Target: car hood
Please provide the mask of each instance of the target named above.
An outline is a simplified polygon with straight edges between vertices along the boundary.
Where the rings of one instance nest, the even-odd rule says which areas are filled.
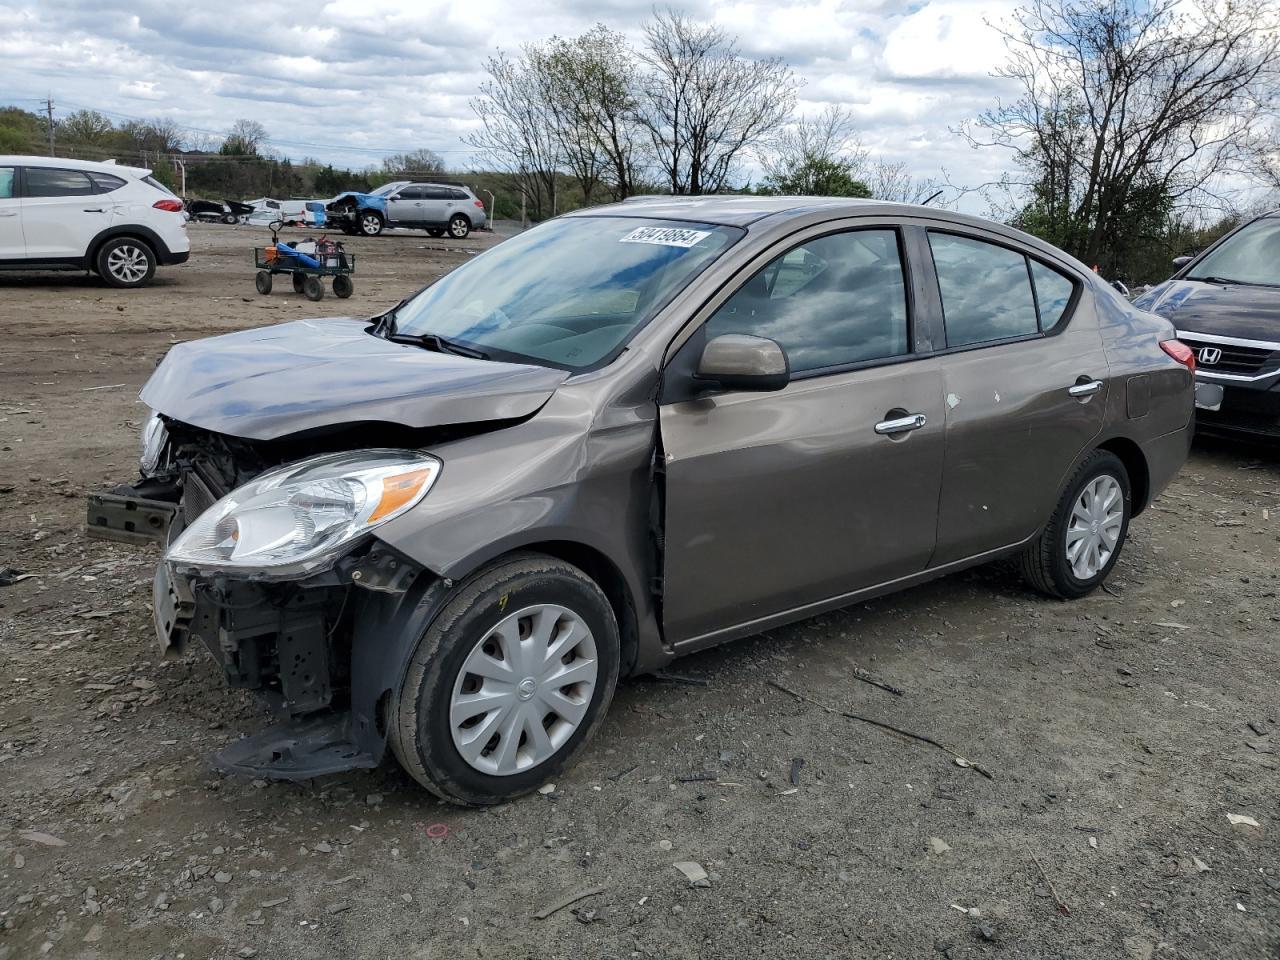
[[[165,416],[215,432],[249,439],[270,440],[330,425],[381,421],[413,428],[524,418],[541,408],[568,375],[565,371],[535,366],[478,360],[395,343],[367,334],[367,322],[348,318],[297,321],[174,345],[143,389],[140,399]]]
[[[351,191],[340,193],[329,201],[324,201],[324,207],[340,202],[346,198],[354,198],[358,209],[375,209],[384,212],[387,208],[387,197]]]
[[[1221,285],[1191,280],[1169,280],[1147,292],[1133,302],[1136,307],[1155,313],[1171,321],[1179,331],[1249,339],[1280,341],[1280,288],[1237,284]]]

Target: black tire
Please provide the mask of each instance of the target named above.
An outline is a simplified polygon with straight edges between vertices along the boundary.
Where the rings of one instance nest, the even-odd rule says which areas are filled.
[[[366,211],[359,214],[358,230],[362,235],[371,237],[381,235],[385,226],[385,221],[381,214],[375,211]]]
[[[347,275],[335,275],[332,282],[332,286],[335,296],[344,299],[348,298],[353,294],[354,286],[353,281]]]
[[[1021,559],[1021,572],[1027,583],[1035,589],[1050,596],[1063,599],[1078,599],[1090,593],[1103,583],[1118,560],[1123,548],[1132,511],[1131,480],[1122,461],[1109,451],[1095,450],[1081,463],[1067,483],[1049,522],[1039,536],[1028,546]],[[1082,579],[1075,574],[1067,556],[1067,536],[1074,508],[1088,485],[1105,475],[1116,480],[1121,490],[1123,511],[1118,536],[1108,559],[1093,576]]]
[[[234,225],[238,223],[238,218],[233,214],[226,214],[221,217],[221,223],[228,225]]]
[[[316,276],[306,276],[304,281],[303,290],[304,295],[310,300],[317,301],[322,300],[325,294],[323,285]]]
[[[149,244],[138,238],[130,236],[118,236],[109,239],[100,247],[94,259],[96,272],[108,286],[120,288],[131,288],[144,286],[153,280],[157,264],[156,254]]]
[[[271,273],[262,269],[255,274],[255,286],[258,293],[262,295],[270,295],[273,284],[273,279]]]
[[[295,293],[303,293],[304,291],[306,276],[300,273],[295,272],[291,274],[292,286]]]
[[[471,228],[471,224],[468,218],[461,214],[454,214],[449,221],[449,234],[454,239],[464,239],[469,235]]]
[[[443,236],[445,231],[441,228],[427,228],[427,232],[430,237],[439,238]]]
[[[527,554],[509,557],[458,586],[450,599],[423,633],[411,658],[402,688],[388,707],[389,743],[402,766],[412,777],[437,796],[458,804],[483,805],[499,803],[532,791],[570,765],[601,726],[616,686],[619,668],[619,633],[613,610],[599,586],[578,568],[549,556]],[[592,631],[599,673],[587,709],[576,729],[548,759],[529,768],[506,775],[489,774],[475,768],[463,758],[453,740],[449,716],[454,688],[470,653],[502,619],[532,604],[556,604],[572,611]]]

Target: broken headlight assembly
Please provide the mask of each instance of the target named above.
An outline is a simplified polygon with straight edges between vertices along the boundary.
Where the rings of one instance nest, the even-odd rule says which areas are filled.
[[[141,438],[140,468],[143,477],[152,477],[156,472],[168,440],[167,429],[159,414],[153,411],[142,429]]]
[[[265,579],[287,579],[329,568],[353,542],[420,503],[442,470],[439,459],[410,450],[364,450],[317,456],[272,470],[228,494],[199,515],[171,544],[164,558],[173,568],[201,573],[223,572]]]

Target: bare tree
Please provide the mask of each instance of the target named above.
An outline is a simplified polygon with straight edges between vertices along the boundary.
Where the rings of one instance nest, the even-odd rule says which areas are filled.
[[[516,188],[530,201],[535,219],[555,211],[557,178],[563,159],[556,133],[555,121],[545,101],[543,84],[526,57],[514,61],[500,51],[484,63],[490,78],[481,86],[481,96],[472,100],[471,105],[482,125],[482,130],[465,138],[488,162],[510,175]]]
[[[855,133],[851,110],[830,104],[816,117],[799,119],[785,126],[759,155],[766,190],[772,193],[806,195],[869,196],[869,188],[859,175],[867,162],[867,156]]]
[[[649,69],[643,81],[642,119],[650,137],[655,163],[674,194],[714,193],[727,185],[746,151],[761,144],[778,131],[793,111],[799,82],[792,71],[779,59],[750,60],[740,55],[736,39],[714,25],[698,24],[673,9],[658,11],[645,28],[646,43],[641,58]]]
[[[247,119],[237,119],[228,132],[219,151],[225,155],[254,156],[259,154],[260,148],[267,139],[267,131],[261,123]]]
[[[440,155],[429,149],[419,147],[419,149],[386,157],[382,162],[382,172],[386,174],[405,174],[410,175],[443,173],[446,169],[444,160]]]
[[[540,82],[541,95],[555,127],[555,135],[562,158],[579,183],[588,204],[598,186],[603,185],[615,201],[632,194],[643,159],[640,128],[637,122],[639,78],[634,53],[629,49],[624,36],[600,24],[576,38],[566,39],[554,37],[545,43],[525,48],[530,65]]]
[[[134,151],[170,154],[182,150],[184,139],[182,128],[173,121],[161,117],[146,121],[128,121],[121,125],[120,132]]]
[[[987,111],[962,131],[975,146],[1000,146],[1011,150],[1022,173],[1019,221],[1090,263],[1112,265],[1152,222],[1165,222],[1174,206],[1204,196],[1225,173],[1238,169],[1254,141],[1259,122],[1274,96],[1278,50],[1277,7],[1269,0],[1032,0],[1000,28],[1010,54],[1007,63],[996,73],[1021,87],[1019,99]]]

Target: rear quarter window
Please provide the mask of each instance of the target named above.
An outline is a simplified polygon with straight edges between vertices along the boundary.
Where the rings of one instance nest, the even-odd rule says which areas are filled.
[[[1038,261],[1030,260],[1030,266],[1040,317],[1041,329],[1048,330],[1057,325],[1065,315],[1075,288],[1074,282],[1064,275]]]
[[[115,191],[126,185],[127,181],[119,177],[112,175],[100,173],[90,173],[89,175],[95,186],[97,192],[101,194]]]

